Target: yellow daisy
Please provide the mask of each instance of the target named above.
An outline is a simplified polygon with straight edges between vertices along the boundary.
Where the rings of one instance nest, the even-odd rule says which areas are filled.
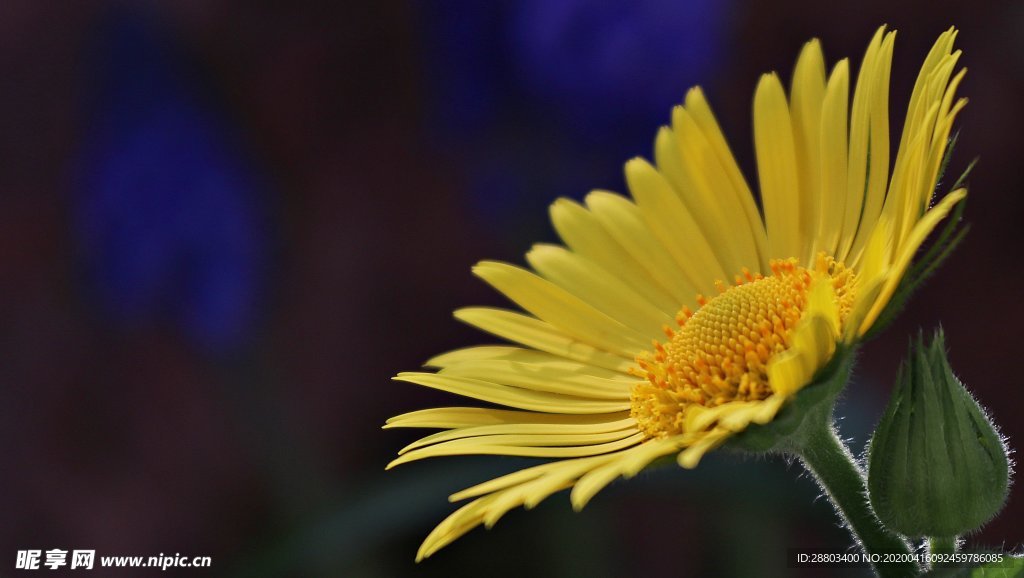
[[[473,499],[442,522],[425,540],[416,559],[427,557],[479,524],[490,526],[514,506],[532,507],[553,493],[570,487],[572,506],[578,510],[613,479],[633,476],[658,457],[676,453],[680,466],[694,468],[705,453],[752,424],[767,424],[831,360],[840,344],[853,344],[871,328],[896,291],[921,243],[967,192],[958,188],[931,206],[953,121],[967,100],[954,98],[965,69],[953,75],[961,51],[953,51],[955,28],[942,33],[923,63],[913,91],[891,174],[888,105],[890,72],[895,33],[882,28],[871,38],[849,102],[850,66],[844,58],[827,74],[819,41],[808,41],[799,56],[788,97],[776,73],[762,76],[752,106],[761,207],[740,171],[701,89],[693,88],[654,140],[654,164],[636,158],[624,165],[631,198],[604,191],[591,192],[582,204],[560,198],[551,208],[552,221],[565,246],[538,245],[525,256],[533,270],[487,260],[473,270],[526,312],[476,306],[456,311],[456,318],[514,344],[461,349],[430,359],[426,365],[437,371],[401,373],[394,378],[510,408],[445,407],[394,416],[385,427],[442,428],[403,449],[388,467],[433,456],[481,454],[558,458],[458,492],[450,500]]]

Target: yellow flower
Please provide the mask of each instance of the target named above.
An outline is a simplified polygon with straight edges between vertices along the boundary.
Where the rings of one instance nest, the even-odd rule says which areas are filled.
[[[765,424],[830,361],[839,343],[854,343],[871,327],[892,297],[920,244],[966,193],[962,188],[931,204],[954,118],[967,102],[954,96],[965,70],[953,74],[961,51],[953,51],[955,28],[943,33],[927,56],[915,84],[891,174],[888,106],[890,70],[895,34],[882,27],[869,44],[849,103],[850,67],[843,59],[827,75],[819,41],[807,42],[798,59],[788,100],[778,75],[763,75],[753,97],[754,131],[761,204],[760,210],[699,87],[692,89],[654,140],[655,165],[636,158],[624,166],[632,199],[601,190],[590,193],[583,205],[561,198],[551,207],[552,222],[566,246],[540,245],[527,254],[530,270],[498,262],[481,262],[473,271],[527,312],[476,307],[457,310],[456,318],[516,344],[473,347],[444,354],[426,362],[437,372],[403,372],[395,378],[510,408],[455,407],[427,409],[393,417],[385,427],[442,428],[405,448],[388,467],[432,456],[491,454],[559,459],[486,482],[451,496],[451,501],[474,499],[443,521],[425,540],[416,559],[425,558],[481,523],[489,527],[514,506],[532,507],[553,493],[571,487],[571,503],[578,510],[613,479],[633,476],[658,457],[676,453],[681,466],[694,468],[703,454],[752,424]]]

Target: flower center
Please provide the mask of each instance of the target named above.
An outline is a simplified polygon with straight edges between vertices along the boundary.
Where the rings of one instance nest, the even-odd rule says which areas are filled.
[[[845,318],[852,303],[853,272],[822,254],[813,269],[796,266],[796,260],[772,261],[770,276],[755,275],[745,270],[731,288],[720,282],[716,283],[720,294],[710,299],[698,295],[699,308],[695,313],[685,306],[676,317],[680,329],[664,328],[669,340],[663,343],[654,342],[654,350],[638,356],[634,374],[646,380],[633,386],[631,415],[637,420],[639,428],[650,438],[685,433],[686,407],[694,405],[713,407],[736,401],[760,401],[773,394],[766,367],[772,358],[790,347],[792,331],[799,321],[807,305],[808,294],[812,281],[823,277],[831,281],[838,300],[841,320]]]

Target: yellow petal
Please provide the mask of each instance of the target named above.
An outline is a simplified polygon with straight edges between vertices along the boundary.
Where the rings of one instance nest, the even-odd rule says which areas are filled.
[[[680,453],[677,458],[677,463],[682,467],[688,469],[693,469],[698,465],[704,454],[721,444],[733,433],[721,428],[709,432]]]
[[[607,463],[592,469],[581,477],[574,487],[571,493],[571,500],[574,510],[579,511],[599,492],[618,477],[631,477],[648,465],[657,458],[677,452],[681,447],[682,436],[674,436],[667,438],[649,441],[620,453]]]
[[[947,195],[917,223],[904,243],[899,249],[887,280],[880,292],[871,310],[864,319],[864,325],[870,327],[880,314],[895,292],[904,273],[917,250],[938,223],[946,217],[953,206],[966,196],[966,189],[959,189]]]
[[[646,348],[651,339],[623,325],[556,285],[524,269],[503,263],[484,261],[473,268],[473,272],[532,314],[558,328],[566,334],[600,349],[628,357],[634,356]]]
[[[662,327],[673,322],[673,315],[660,310],[622,281],[620,277],[609,272],[583,257],[560,247],[549,245],[536,245],[527,255],[527,261],[541,275],[594,308],[649,339],[658,338],[662,333]]]
[[[726,271],[738,271],[753,264],[759,269],[759,256],[753,228],[737,225],[736,219],[743,214],[744,207],[735,194],[729,194],[732,185],[712,146],[691,114],[682,105],[673,110],[673,129],[662,128],[656,140],[655,155],[659,169],[674,187],[683,203],[694,215],[705,238],[709,239],[718,260]]]
[[[822,105],[820,132],[821,158],[821,194],[817,248],[829,255],[836,255],[845,219],[847,196],[849,66],[845,58],[836,65],[829,79]]]
[[[806,209],[800,206],[799,180],[791,117],[782,84],[776,74],[767,74],[762,76],[755,93],[754,102],[754,130],[757,164],[768,235],[770,257],[785,259],[799,256],[807,232],[799,229],[802,221],[801,212]]]
[[[568,199],[559,199],[550,208],[552,222],[559,235],[574,252],[592,261],[605,270],[616,273],[629,286],[668,315],[674,315],[679,307],[679,301],[663,283],[670,282],[656,271],[652,272],[645,268],[645,262],[638,259],[619,243],[602,225],[595,215],[576,202]]]
[[[742,174],[712,111],[700,87],[695,87],[686,94],[685,107],[710,145],[715,157],[731,185],[722,189],[720,194],[724,195],[731,194],[742,207],[747,226],[753,234],[759,259],[756,268],[754,263],[745,265],[753,272],[768,273],[768,242],[764,222],[755,202],[754,195]]]
[[[534,391],[502,385],[481,380],[430,373],[414,372],[404,372],[397,375],[394,380],[408,382],[514,408],[535,411],[569,414],[582,414],[609,413],[629,409],[629,400],[601,400]]]
[[[541,369],[548,369],[564,372],[569,372],[613,380],[633,377],[627,372],[613,370],[542,351],[512,346],[475,346],[452,351],[433,357],[424,364],[428,367],[443,368],[456,366],[462,363],[484,361],[505,361],[528,364]]]
[[[858,79],[857,91],[854,97],[855,109],[862,83],[866,83],[864,96],[867,100],[868,134],[866,139],[868,143],[867,156],[867,171],[865,185],[865,197],[860,221],[851,251],[852,256],[858,255],[869,238],[884,204],[889,176],[889,126],[888,107],[890,74],[895,32],[890,32],[885,35],[869,68],[863,66]],[[852,122],[860,122],[855,117]]]
[[[575,371],[555,367],[501,360],[481,360],[461,363],[441,370],[438,374],[479,379],[495,383],[536,391],[562,394],[592,399],[611,400],[629,400],[630,390],[636,379],[625,376],[613,379],[589,375]]]
[[[586,424],[556,423],[523,423],[503,424],[463,427],[428,435],[408,445],[397,453],[400,455],[414,449],[437,443],[460,439],[491,436],[525,434],[534,436],[543,435],[547,436],[556,435],[598,435],[621,431],[629,429],[636,430],[636,421],[630,417],[615,421]]]
[[[643,434],[633,431],[621,438],[617,435],[607,434],[606,437],[617,438],[617,441],[587,445],[548,447],[540,445],[545,441],[539,436],[533,440],[538,445],[515,445],[514,440],[519,439],[525,442],[532,441],[524,438],[493,436],[488,437],[503,437],[508,443],[497,443],[501,440],[489,443],[472,439],[450,441],[410,451],[390,462],[385,469],[390,469],[401,464],[432,457],[463,455],[499,455],[525,457],[556,458],[568,458],[599,455],[619,451],[637,444],[643,440]],[[550,436],[543,436],[553,444],[565,443]],[[573,438],[583,439],[579,435]]]
[[[468,428],[515,424],[530,425],[569,425],[590,426],[608,423],[616,423],[629,417],[627,412],[620,412],[604,414],[571,415],[508,410],[474,407],[441,407],[415,411],[388,418],[384,428]]]
[[[821,139],[822,109],[826,91],[824,59],[819,41],[813,40],[806,44],[799,57],[792,81],[791,115],[793,123],[793,133],[799,180],[800,227],[803,245],[798,256],[803,264],[810,264],[821,248],[819,244],[819,225],[822,201],[822,174]]]
[[[649,228],[672,256],[694,286],[704,293],[714,289],[714,279],[729,279],[719,262],[710,244],[688,208],[682,203],[668,182],[653,166],[641,159],[634,159],[626,163],[626,179]]]
[[[696,306],[695,295],[699,292],[697,286],[688,280],[683,270],[666,248],[654,235],[639,208],[629,200],[619,195],[602,191],[594,191],[587,196],[585,201],[595,217],[627,252],[664,286],[671,289],[678,305]]]
[[[810,290],[807,307],[800,321],[791,333],[789,349],[775,356],[769,361],[767,369],[772,390],[778,395],[786,397],[792,395],[810,383],[818,370],[828,363],[834,353],[839,329],[838,311],[835,296],[831,285],[823,280],[816,280]]]
[[[548,323],[519,313],[495,308],[479,307],[470,307],[455,311],[454,316],[461,321],[514,342],[562,357],[621,372],[628,372],[635,364],[632,356],[620,356],[602,350],[581,342],[562,332]]]
[[[844,262],[856,237],[861,220],[868,183],[869,157],[871,122],[871,94],[875,76],[878,55],[884,36],[885,26],[878,28],[868,47],[859,70],[850,113],[850,124],[847,199],[845,217],[839,249],[835,258]]]
[[[489,505],[497,499],[497,495],[490,495],[470,503],[460,508],[439,524],[427,537],[417,552],[416,561],[419,562],[460,537],[480,524]]]

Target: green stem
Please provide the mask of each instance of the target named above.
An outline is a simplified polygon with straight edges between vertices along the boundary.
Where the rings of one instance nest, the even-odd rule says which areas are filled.
[[[909,555],[911,551],[907,543],[897,535],[883,527],[871,509],[867,498],[865,475],[845,444],[838,439],[829,419],[806,424],[809,428],[802,440],[802,447],[794,449],[807,469],[825,492],[857,542],[872,560],[881,560],[885,554]],[[878,575],[884,577],[918,576],[920,570],[916,564],[905,558],[897,563],[876,563],[872,566]]]
[[[950,537],[929,537],[929,551],[932,553],[951,554],[957,552],[957,538],[954,536]]]
[[[956,552],[958,544],[956,536],[950,537],[928,537],[929,554],[952,554]],[[950,564],[939,562],[933,562],[931,567],[936,568],[948,567]]]

